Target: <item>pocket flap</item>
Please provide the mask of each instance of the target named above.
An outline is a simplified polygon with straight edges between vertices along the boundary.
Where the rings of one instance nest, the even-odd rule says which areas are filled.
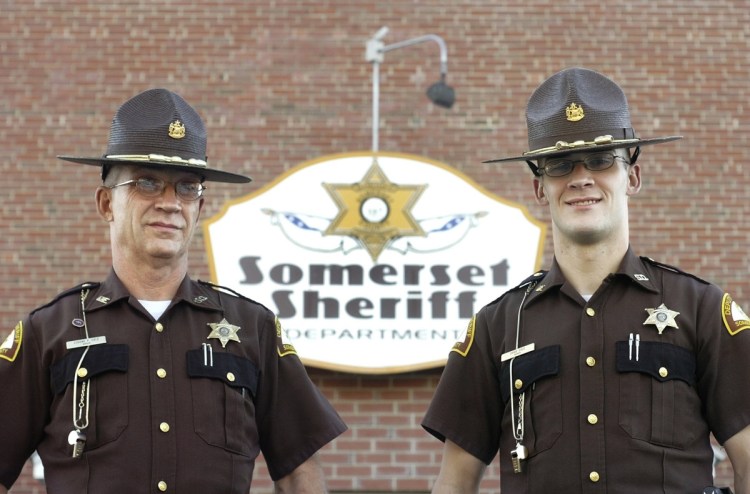
[[[514,393],[520,393],[526,391],[532,384],[546,377],[558,375],[560,367],[560,345],[554,345],[539,349],[517,357],[513,361],[513,369]],[[506,362],[502,367],[500,374],[500,381],[503,400],[507,402],[510,395],[510,362]],[[517,382],[520,387],[515,387]]]
[[[616,367],[619,373],[636,372],[647,374],[659,381],[663,382],[675,379],[680,379],[692,386],[696,384],[696,365],[695,358],[692,352],[682,347],[669,343],[641,341],[637,347],[637,353],[635,345],[627,341],[618,341],[616,345]]]
[[[231,387],[247,389],[255,397],[258,384],[259,371],[254,363],[249,360],[230,353],[222,352],[213,352],[211,361],[207,363],[204,358],[204,349],[195,349],[187,352],[187,371],[189,376],[214,379],[219,380]]]
[[[79,379],[86,380],[107,372],[127,372],[129,364],[129,347],[124,344],[103,344],[89,347],[80,369],[85,369],[85,375],[79,375]],[[50,375],[52,388],[56,394],[62,393],[69,384],[73,382],[78,364],[85,349],[80,347],[72,350],[59,361],[52,365],[50,369]]]

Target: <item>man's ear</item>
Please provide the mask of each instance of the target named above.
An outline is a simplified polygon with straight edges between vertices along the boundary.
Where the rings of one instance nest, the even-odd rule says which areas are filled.
[[[640,190],[642,185],[641,178],[640,168],[640,164],[636,163],[629,166],[628,169],[628,183],[626,192],[628,196],[637,194]]]
[[[95,199],[97,206],[97,211],[100,217],[102,217],[105,221],[110,222],[114,220],[114,215],[112,205],[112,190],[103,186],[98,186],[95,192]]]
[[[204,201],[205,201],[203,197],[202,196],[199,200],[199,208],[198,213],[196,216],[196,224],[197,224],[201,216],[202,211],[204,206]]]
[[[549,203],[544,190],[543,181],[540,177],[534,177],[533,180],[534,191],[536,202],[541,205],[548,205]]]

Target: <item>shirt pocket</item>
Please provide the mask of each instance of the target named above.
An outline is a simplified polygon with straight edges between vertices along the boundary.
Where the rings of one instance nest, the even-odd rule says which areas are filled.
[[[76,414],[80,413],[79,423],[85,423],[88,415],[88,426],[83,432],[86,436],[86,449],[91,450],[118,439],[129,423],[128,390],[127,372],[129,367],[129,347],[123,344],[104,344],[89,347],[81,363],[84,348],[74,349],[50,367],[50,376],[52,388],[57,398],[61,417],[66,417],[61,428],[69,431],[73,426],[73,405],[75,401]],[[81,403],[81,395],[84,388],[90,396]],[[73,383],[77,374],[77,396],[73,395]],[[66,433],[64,448],[69,449]],[[86,410],[86,401],[90,407]]]
[[[233,354],[222,352],[212,352],[210,360],[207,360],[203,349],[187,351],[187,369],[191,382],[194,423],[194,430],[206,443],[232,452],[254,458],[258,453],[258,432],[255,420],[255,407],[254,400],[257,391],[259,374],[257,367],[252,361]]]
[[[517,427],[520,396],[525,393],[523,400],[524,414],[524,437],[523,442],[529,449],[529,456],[534,455],[551,448],[562,433],[562,386],[559,378],[560,366],[560,345],[555,345],[542,348],[515,358],[512,365],[513,369],[512,384],[510,373],[510,362],[506,362],[501,369],[500,375],[501,393],[507,408],[511,408],[509,401],[512,387],[513,396],[512,413],[516,414],[515,421]]]
[[[619,424],[632,438],[667,447],[682,449],[689,445],[699,436],[707,433],[707,427],[701,412],[701,401],[696,389],[696,363],[692,352],[682,347],[668,343],[640,341],[635,352],[628,341],[616,342],[616,367],[619,374],[620,397]]]

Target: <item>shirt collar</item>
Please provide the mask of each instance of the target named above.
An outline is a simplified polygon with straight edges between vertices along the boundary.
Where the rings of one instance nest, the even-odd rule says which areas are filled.
[[[110,305],[114,302],[132,296],[112,268],[105,281],[98,286],[94,285],[86,297],[85,305],[87,313]],[[222,310],[217,295],[214,290],[194,282],[186,275],[180,285],[173,300],[173,304],[178,301],[184,301],[194,306],[211,310]]]
[[[634,253],[633,249],[629,246],[617,270],[613,273],[615,276],[627,278],[632,282],[646,290],[656,293],[660,291],[653,282],[651,272],[643,260]],[[554,288],[560,288],[567,282],[555,257],[553,261],[550,269],[544,277],[538,280],[528,297],[529,303]]]

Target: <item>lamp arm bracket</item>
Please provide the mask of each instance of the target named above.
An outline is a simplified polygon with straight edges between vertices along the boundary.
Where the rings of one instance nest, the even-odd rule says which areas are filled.
[[[447,74],[447,47],[445,42],[439,35],[432,34],[425,35],[387,45],[383,46],[380,51],[383,53],[397,49],[429,41],[434,41],[439,45],[440,53],[441,74],[443,75]]]

